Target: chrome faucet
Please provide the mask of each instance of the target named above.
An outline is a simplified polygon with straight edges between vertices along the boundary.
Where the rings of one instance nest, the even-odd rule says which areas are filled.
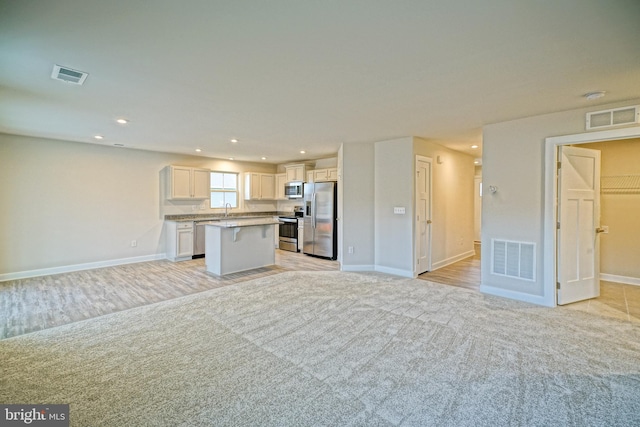
[[[225,206],[225,213],[224,217],[227,218],[228,216],[228,209],[232,209],[232,207],[230,203],[226,203]]]

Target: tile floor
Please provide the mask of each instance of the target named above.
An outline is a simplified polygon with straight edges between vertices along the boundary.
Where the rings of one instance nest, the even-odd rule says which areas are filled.
[[[601,292],[599,297],[594,299],[569,304],[563,307],[567,309],[578,310],[601,315],[606,317],[610,317],[633,322],[640,322],[640,286],[603,281],[601,281]]]

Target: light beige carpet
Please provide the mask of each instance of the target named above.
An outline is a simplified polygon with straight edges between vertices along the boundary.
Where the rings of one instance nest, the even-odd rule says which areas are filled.
[[[289,272],[0,341],[0,403],[70,403],[71,425],[76,426],[545,426],[640,426],[640,329],[635,325],[579,312],[543,308],[487,296],[464,289],[377,274],[329,272]]]

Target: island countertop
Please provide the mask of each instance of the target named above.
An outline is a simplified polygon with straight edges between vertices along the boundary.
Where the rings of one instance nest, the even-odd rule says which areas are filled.
[[[262,218],[233,219],[225,219],[205,224],[208,226],[223,228],[246,227],[250,226],[271,225],[279,224],[278,220],[271,217],[266,218],[262,217]]]
[[[279,220],[272,218],[235,219],[228,218],[220,221],[205,224],[205,251],[206,271],[218,276],[268,266],[275,264],[275,230]]]

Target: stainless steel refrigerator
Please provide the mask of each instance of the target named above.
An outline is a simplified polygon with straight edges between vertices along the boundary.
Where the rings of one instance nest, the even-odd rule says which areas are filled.
[[[336,182],[317,182],[313,183],[304,184],[304,192],[305,204],[303,238],[303,252],[306,254],[333,259],[337,259],[337,187]]]

